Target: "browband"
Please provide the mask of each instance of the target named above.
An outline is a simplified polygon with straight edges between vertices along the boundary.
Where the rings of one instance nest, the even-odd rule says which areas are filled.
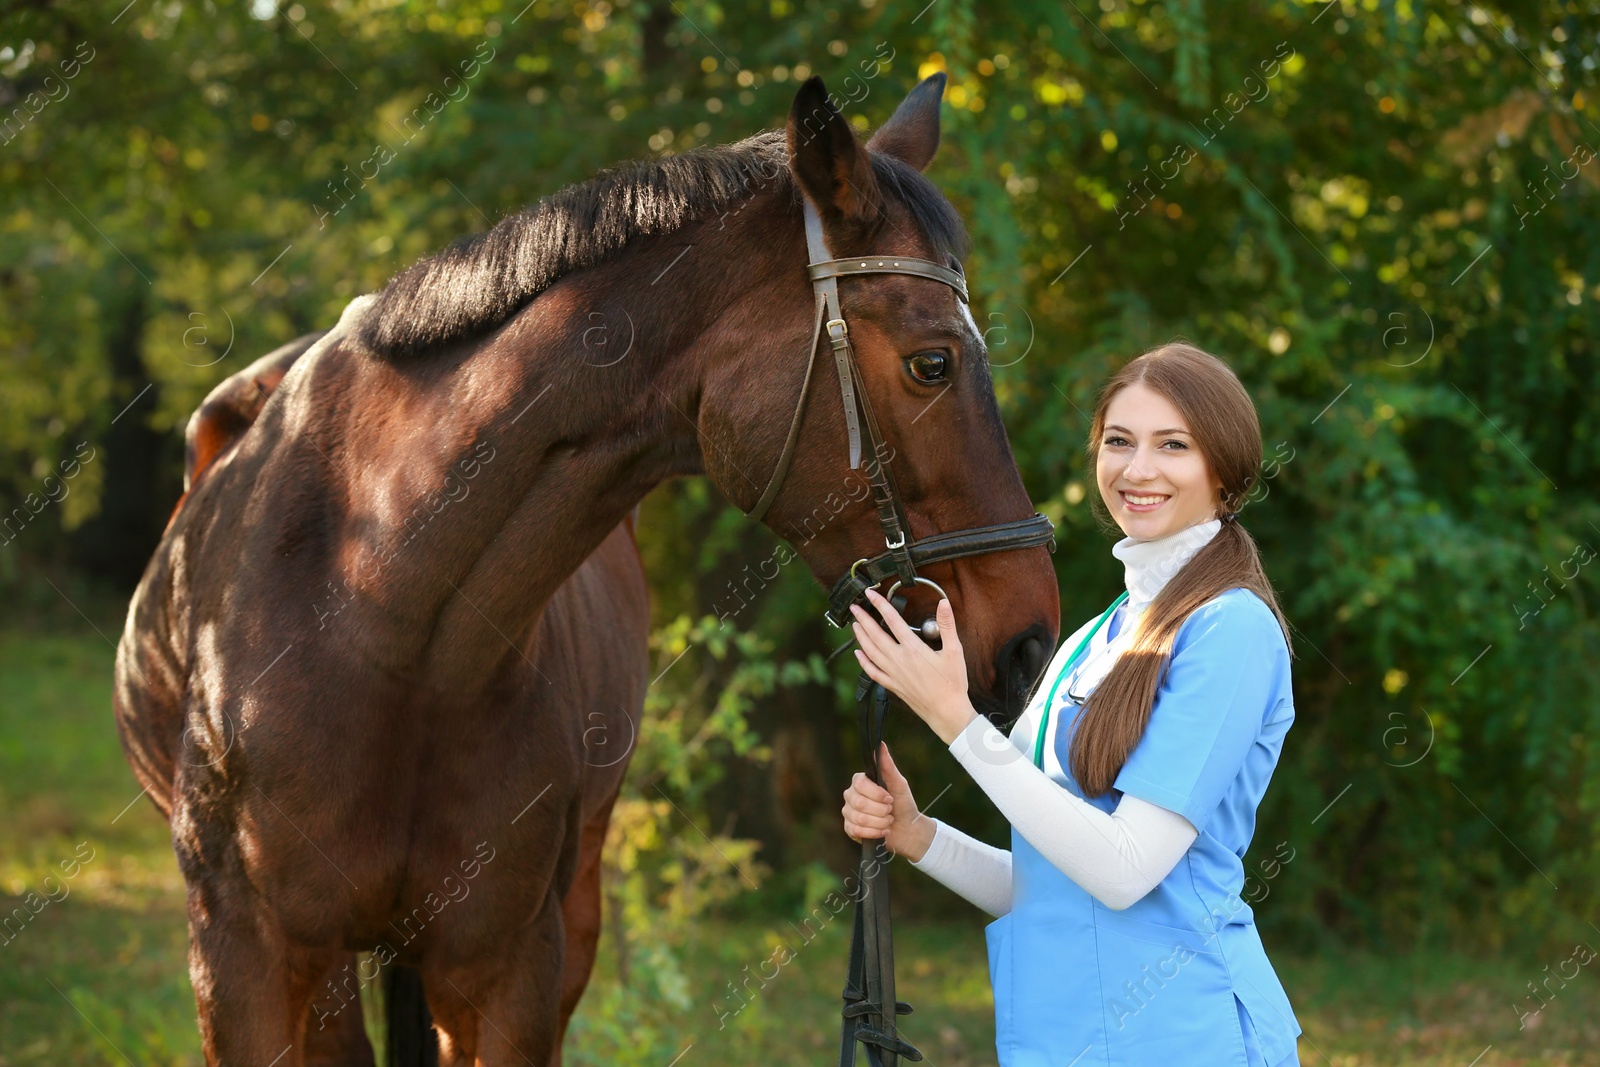
[[[875,273],[893,273],[917,275],[942,282],[955,290],[963,303],[970,303],[964,276],[959,272],[930,261],[913,258],[880,258],[876,259],[836,259],[810,264],[807,271],[814,282],[827,278],[848,275]]]

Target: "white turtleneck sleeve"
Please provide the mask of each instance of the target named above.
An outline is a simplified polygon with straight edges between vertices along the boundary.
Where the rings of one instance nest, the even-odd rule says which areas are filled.
[[[1030,749],[1047,699],[1048,682],[1064,667],[1079,642],[1094,624],[1091,620],[1062,643],[1036,694],[1007,737],[981,716],[972,721],[948,747],[1014,827],[1044,857],[1108,908],[1122,910],[1140,899],[1168,875],[1198,836],[1197,828],[1180,814],[1125,793],[1111,813],[1102,810],[1070,791],[1033,763]],[[990,846],[935,818],[935,833],[927,852],[914,865],[981,909],[997,917],[1009,913],[1012,901],[1011,851]],[[1219,530],[1220,522],[1212,520],[1157,540],[1140,542],[1125,538],[1112,549],[1125,564],[1130,600],[1120,621],[1125,629],[1172,575]]]
[[[1034,766],[1018,742],[1023,720],[1009,738],[982,717],[970,724],[949,748],[1010,822],[1045,858],[1107,907],[1120,911],[1140,899],[1168,875],[1198,835],[1185,817],[1126,793],[1112,812],[1106,812],[1067,791]],[[912,864],[989,914],[999,916],[1009,912],[1011,904],[1011,852],[985,844],[935,818],[935,835],[925,855]]]

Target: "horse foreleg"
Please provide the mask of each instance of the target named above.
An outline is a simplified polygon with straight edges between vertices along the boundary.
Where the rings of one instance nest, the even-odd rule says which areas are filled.
[[[614,791],[611,800],[583,827],[578,866],[572,883],[563,901],[566,948],[562,977],[558,1040],[548,1067],[561,1067],[563,1042],[572,1016],[587,986],[597,954],[602,927],[602,858],[604,842],[611,812],[616,796]]]
[[[307,1067],[375,1067],[374,1053],[365,1031],[360,991],[371,980],[362,974],[359,957],[354,952],[336,953],[329,966],[313,987],[305,1024],[304,1056]]]
[[[244,874],[232,841],[221,844],[212,855],[220,862],[201,866],[199,841],[210,836],[202,830],[191,835],[174,833],[181,868],[185,875],[190,940],[189,959],[191,981],[196,997],[203,1050],[208,1067],[244,1067],[248,1065],[304,1067],[301,1043],[306,1029],[307,1009],[316,987],[340,952],[306,950],[288,944],[272,914]],[[173,821],[178,828],[188,823],[181,802]]]
[[[559,1045],[563,961],[565,940],[562,899],[551,891],[535,917],[507,932],[510,940],[499,958],[449,966],[423,965],[423,980],[429,1005],[439,1034],[439,1067],[526,1067],[549,1062]]]

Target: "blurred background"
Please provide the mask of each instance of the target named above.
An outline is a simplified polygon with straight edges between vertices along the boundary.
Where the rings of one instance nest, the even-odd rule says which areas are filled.
[[[8,2],[0,24],[0,915],[25,914],[0,932],[0,1064],[199,1064],[181,886],[163,822],[122,761],[110,712],[111,662],[129,597],[181,491],[183,424],[212,385],[280,343],[334,323],[345,303],[423,255],[602,167],[780,127],[798,82],[819,73],[863,132],[883,122],[921,75],[948,71],[943,145],[929,172],[962,212],[976,241],[967,268],[1013,450],[1034,502],[1056,522],[1063,632],[1100,610],[1122,587],[1082,453],[1096,387],[1146,346],[1183,336],[1229,361],[1258,403],[1267,463],[1244,515],[1294,629],[1296,714],[1247,859],[1258,926],[1303,1025],[1302,1064],[1600,1064],[1597,702],[1600,389],[1600,14],[1581,2],[1075,0],[977,5],[973,0],[720,2],[327,0]],[[839,828],[840,795],[855,767],[849,658],[825,668],[824,592],[799,565],[770,570],[777,542],[698,479],[665,484],[644,501],[640,537],[652,582],[657,680],[606,854],[606,940],[566,1047],[577,1064],[759,1063],[833,1063],[850,916],[818,925],[857,852]],[[995,1061],[982,914],[907,866],[893,873],[904,1033],[937,1065]],[[889,727],[898,762],[931,813],[1001,845],[1006,823],[930,733],[903,709]]]

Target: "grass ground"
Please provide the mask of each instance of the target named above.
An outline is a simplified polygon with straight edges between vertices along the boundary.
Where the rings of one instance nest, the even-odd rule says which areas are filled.
[[[0,917],[21,906],[29,919],[0,932],[0,1065],[199,1065],[195,1009],[186,973],[183,892],[163,823],[123,763],[110,713],[111,641],[86,624],[77,629],[0,629]],[[1587,967],[1523,1030],[1515,1008],[1549,960],[1433,955],[1400,959],[1357,953],[1303,960],[1275,951],[1274,961],[1302,1021],[1301,1063],[1334,1067],[1571,1067],[1600,1064],[1600,988]],[[608,942],[568,1040],[569,1061],[576,1064],[667,1063],[681,1053],[683,1066],[751,1062],[783,1067],[836,1061],[839,993],[847,957],[848,912],[806,943],[780,915],[769,921],[703,924],[691,934],[683,963],[684,985],[675,991],[644,988],[636,965],[634,988],[620,986]],[[935,1067],[993,1064],[991,1011],[980,915],[966,922],[896,922],[899,995],[917,1008],[901,1025]],[[738,1010],[731,989],[751,974],[773,974],[772,950],[786,942],[796,954]],[[99,626],[112,639],[115,622]]]

